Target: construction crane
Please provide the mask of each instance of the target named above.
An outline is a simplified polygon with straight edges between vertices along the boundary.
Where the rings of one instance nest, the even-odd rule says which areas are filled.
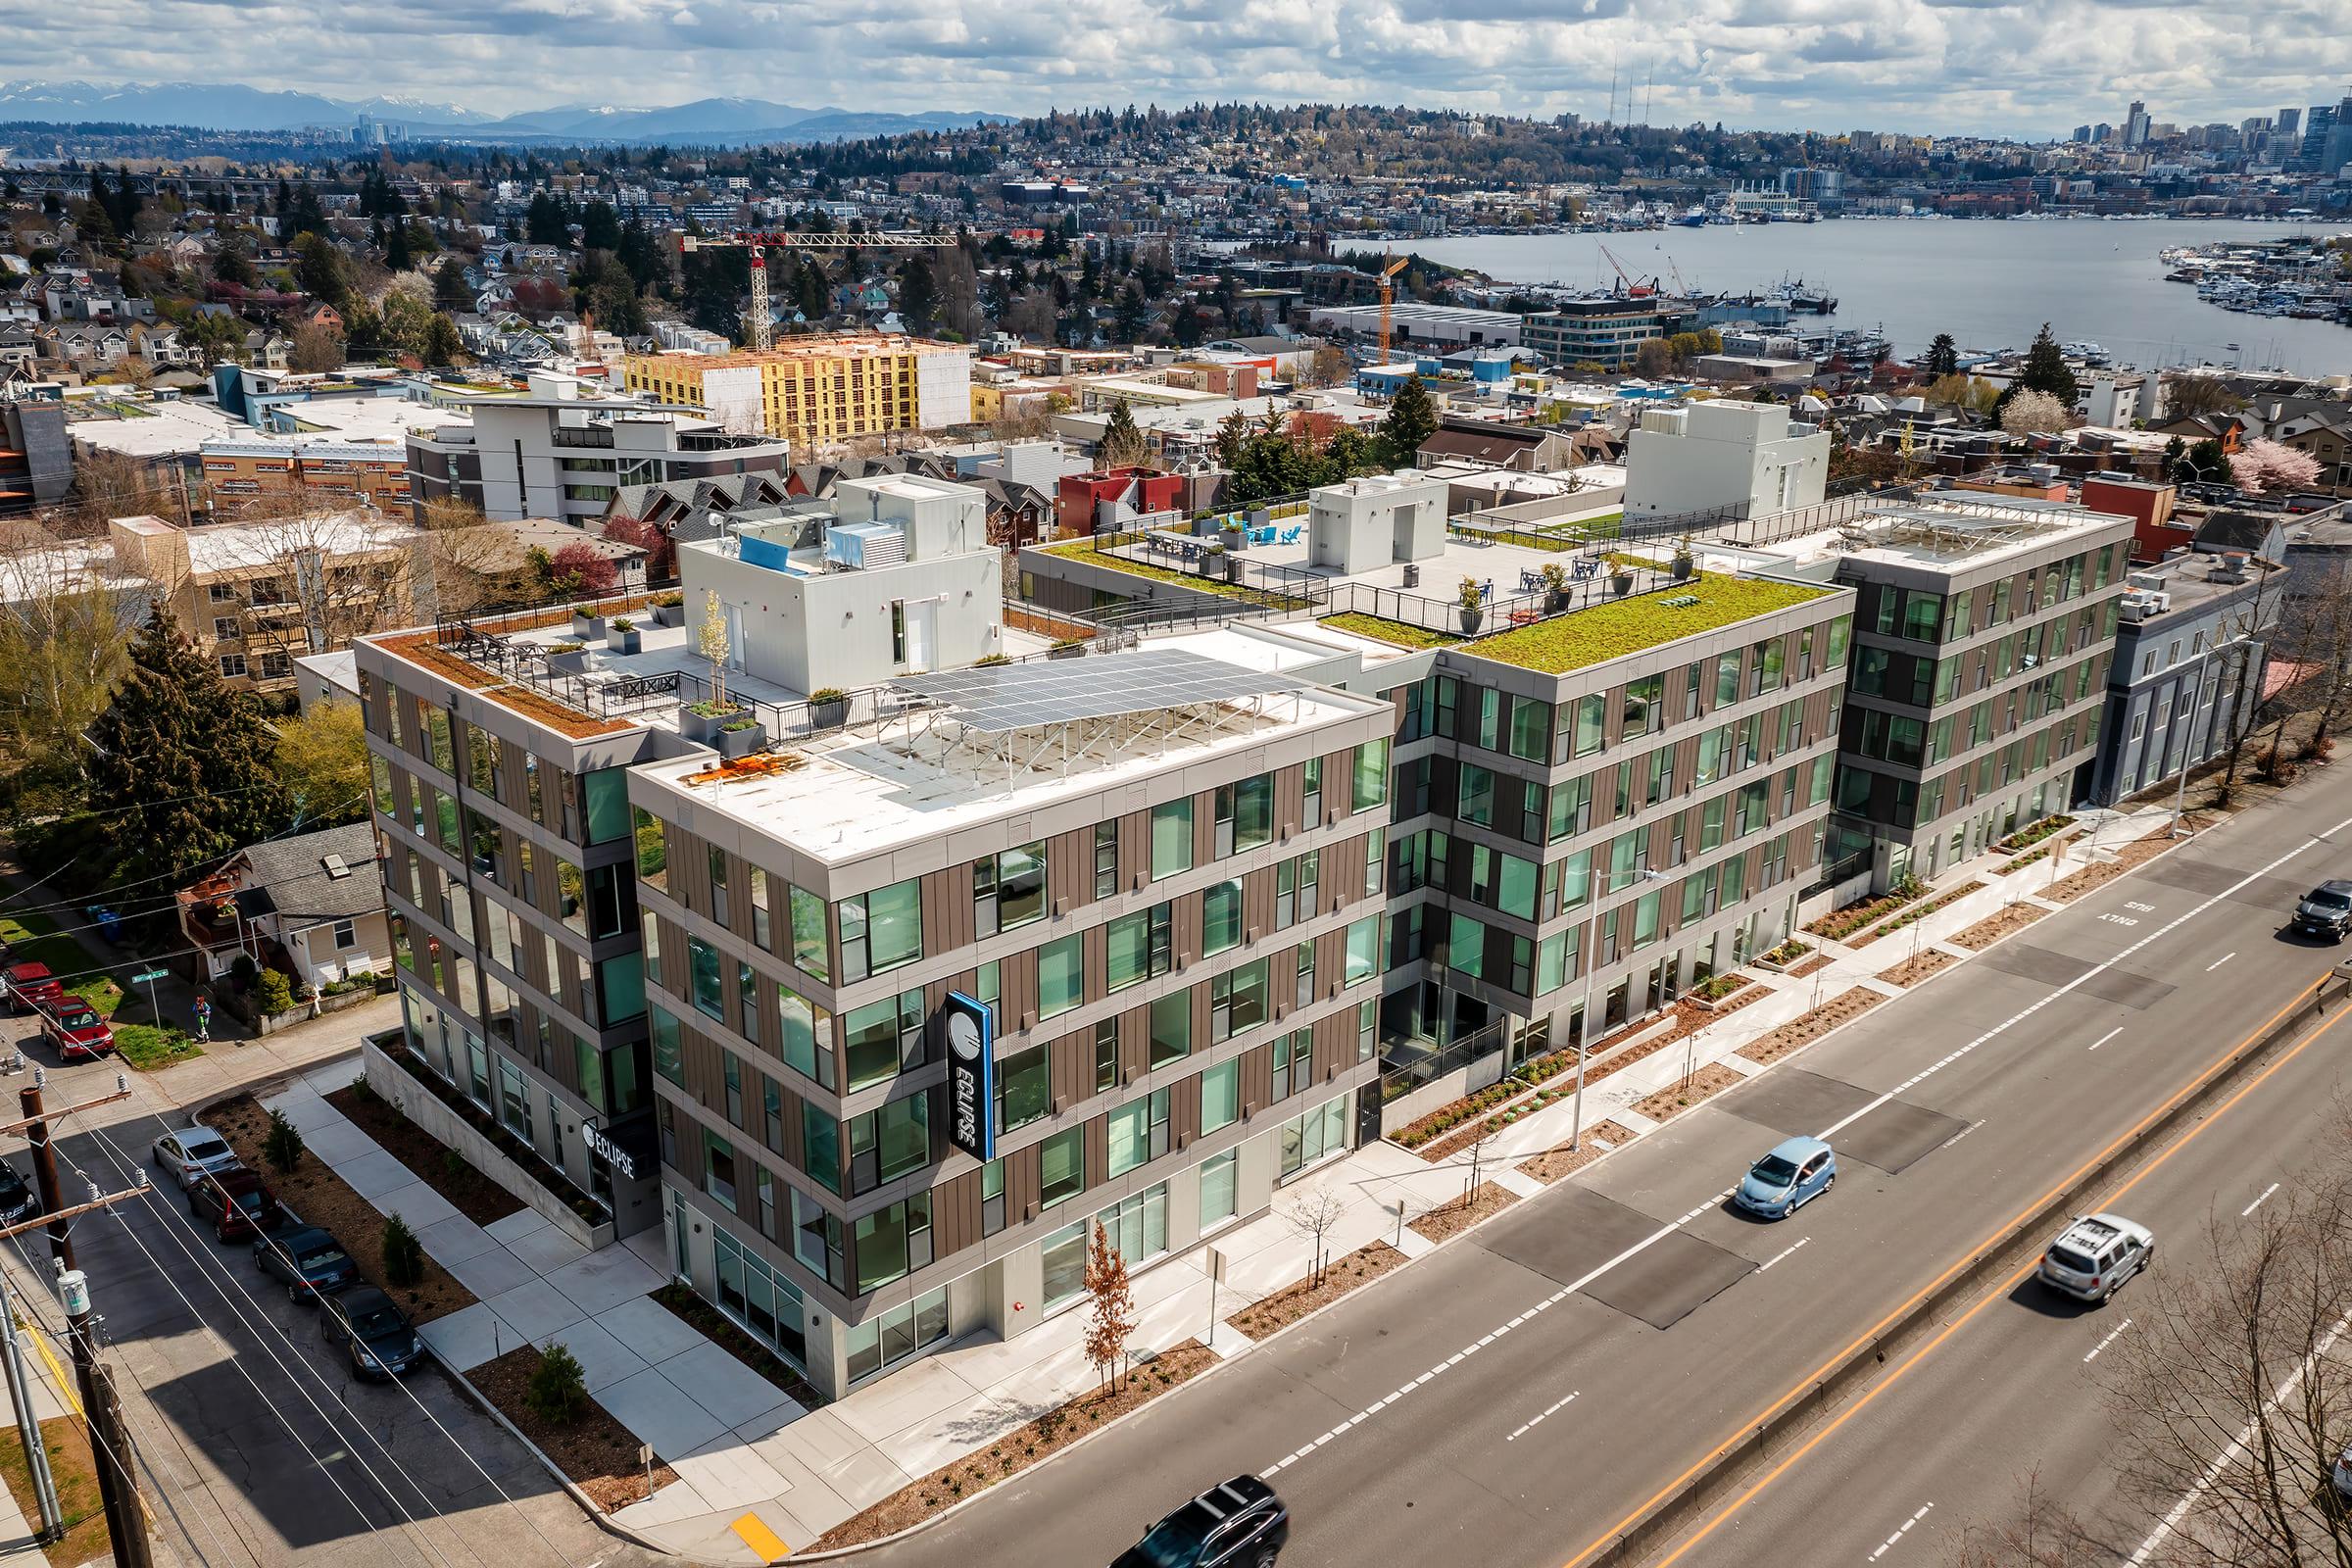
[[[1616,272],[1631,297],[1648,297],[1656,292],[1654,280],[1647,284],[1640,282],[1627,270],[1619,260],[1605,245],[1600,245],[1599,252]]]
[[[1667,259],[1668,268],[1673,276],[1677,286],[1677,293],[1679,297],[1687,298],[1692,293],[1670,255]]]
[[[681,256],[703,249],[748,249],[750,262],[751,305],[749,327],[750,347],[758,352],[772,348],[772,326],[769,317],[769,280],[764,257],[768,248],[851,250],[869,248],[902,249],[954,247],[961,243],[957,236],[915,233],[879,233],[858,234],[836,232],[748,231],[717,238],[682,234],[679,240]]]
[[[1379,290],[1381,309],[1379,343],[1379,362],[1384,368],[1390,361],[1393,319],[1394,278],[1408,266],[1410,257],[1394,260],[1379,275]]]

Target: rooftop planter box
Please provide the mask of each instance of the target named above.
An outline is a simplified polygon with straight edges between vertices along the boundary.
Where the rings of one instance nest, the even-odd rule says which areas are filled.
[[[757,720],[746,717],[730,720],[717,731],[716,744],[722,758],[730,760],[747,756],[764,746],[766,742],[765,726]]]
[[[642,631],[626,617],[609,622],[605,632],[605,643],[608,651],[625,655],[633,655],[642,652]]]
[[[546,659],[549,669],[558,673],[577,675],[585,672],[588,657],[584,643],[575,642],[554,644],[549,650]]]
[[[817,729],[828,729],[840,727],[846,722],[849,709],[847,694],[836,688],[824,688],[810,695],[808,700],[811,724]]]
[[[722,704],[707,700],[687,706],[680,710],[679,718],[680,732],[684,739],[700,744],[716,746],[718,733],[724,725],[749,716],[746,709],[731,702]]]
[[[574,609],[570,618],[570,635],[583,643],[597,641],[604,636],[606,624],[603,614]]]
[[[667,627],[679,627],[685,624],[685,609],[683,596],[672,594],[658,597],[651,602],[650,609],[656,624]]]

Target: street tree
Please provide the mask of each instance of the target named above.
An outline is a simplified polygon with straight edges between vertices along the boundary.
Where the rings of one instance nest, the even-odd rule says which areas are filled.
[[[305,1152],[305,1145],[301,1132],[282,1110],[273,1108],[270,1111],[269,1124],[264,1137],[263,1152],[265,1159],[280,1176],[291,1175],[298,1167]]]
[[[194,651],[160,594],[130,648],[129,670],[88,731],[84,804],[91,813],[108,873],[126,883],[178,875],[187,867],[213,862],[275,831],[288,817],[284,787],[270,766],[274,745],[259,700],[251,691],[229,686],[213,664]]]
[[[1347,1208],[1346,1200],[1329,1186],[1320,1183],[1294,1196],[1279,1210],[1280,1216],[1290,1227],[1309,1243],[1312,1267],[1310,1282],[1318,1286],[1323,1280],[1328,1258],[1330,1237],[1344,1218]]]
[[[1095,1224],[1082,1283],[1090,1302],[1083,1343],[1086,1357],[1101,1381],[1109,1381],[1114,1391],[1125,1363],[1126,1346],[1137,1325],[1137,1312],[1126,1264],[1119,1251],[1110,1244],[1105,1227],[1099,1218]]]

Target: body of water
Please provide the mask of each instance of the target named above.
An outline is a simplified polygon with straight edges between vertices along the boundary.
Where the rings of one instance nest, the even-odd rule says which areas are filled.
[[[1620,233],[1470,236],[1418,242],[1410,248],[1434,260],[1514,282],[1615,286],[1616,276],[1599,251],[1604,243],[1638,278],[1660,274],[1671,293],[1675,268],[1693,291],[1735,293],[1765,290],[1789,277],[1827,288],[1840,303],[1833,321],[1841,327],[1884,327],[1899,356],[1915,356],[1939,332],[1950,332],[1963,348],[2024,347],[2046,319],[2059,341],[2096,341],[2120,363],[2145,368],[2198,361],[2251,368],[2276,366],[2306,374],[2352,373],[2352,326],[2229,312],[2199,299],[2192,285],[2168,282],[2160,249],[2222,240],[2278,240],[2303,231],[2283,223],[2220,220],[1837,220],[1818,222],[1728,225]]]

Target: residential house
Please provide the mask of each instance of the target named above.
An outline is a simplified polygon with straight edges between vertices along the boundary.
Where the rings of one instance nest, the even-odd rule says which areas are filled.
[[[203,979],[216,980],[228,973],[242,956],[315,989],[356,977],[390,971],[394,952],[377,864],[376,840],[369,822],[359,822],[251,845],[176,895],[180,928],[203,964]]]
[[[1504,424],[1487,420],[1446,417],[1417,451],[1416,466],[1425,469],[1442,463],[1464,462],[1526,472],[1549,472],[1577,466],[1574,458],[1575,432],[1552,426],[1530,424]]]

